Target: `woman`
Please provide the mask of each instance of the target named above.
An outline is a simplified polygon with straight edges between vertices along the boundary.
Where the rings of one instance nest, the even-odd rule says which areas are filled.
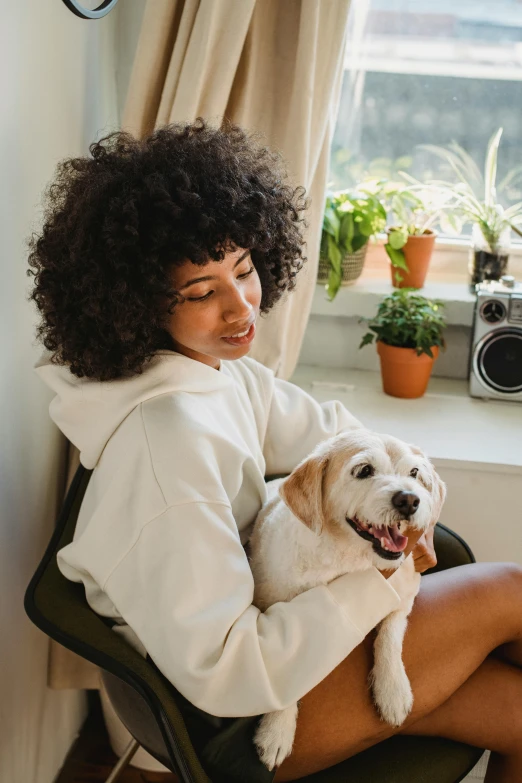
[[[295,385],[274,378],[273,373],[247,356],[259,318],[293,287],[302,264],[304,189],[286,186],[280,158],[231,123],[216,131],[199,118],[194,124],[167,125],[142,142],[117,132],[90,146],[91,157],[63,161],[51,189],[42,233],[30,241],[35,288],[31,295],[43,317],[37,333],[48,351],[36,365],[37,374],[58,393],[49,407],[52,418],[80,451],[81,463],[94,470],[81,508],[73,542],[59,553],[59,566],[67,578],[83,583],[91,608],[115,622],[114,630],[151,659],[183,695],[184,716],[212,780],[287,781],[324,769],[396,733],[444,736],[492,750],[487,783],[522,780],[522,569],[513,563],[476,563],[425,577],[410,618],[402,654],[415,697],[413,712],[398,732],[379,720],[366,685],[371,664],[372,628],[400,603],[401,571],[347,574],[260,613],[252,604],[253,584],[244,545],[265,496],[264,475],[287,473],[322,439],[360,424],[338,401],[319,404]],[[258,715],[287,705],[301,699],[294,750],[274,774],[258,762],[251,741]],[[411,535],[408,547],[420,572],[435,564],[432,542]]]

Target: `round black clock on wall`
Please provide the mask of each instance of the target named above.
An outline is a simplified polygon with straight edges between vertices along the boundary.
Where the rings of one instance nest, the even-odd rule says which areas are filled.
[[[119,0],[105,0],[94,10],[84,9],[78,0],[62,0],[65,4],[74,14],[83,19],[98,19],[108,14],[114,7]]]

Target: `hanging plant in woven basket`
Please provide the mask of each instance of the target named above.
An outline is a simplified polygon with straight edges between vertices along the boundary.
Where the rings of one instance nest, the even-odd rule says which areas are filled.
[[[318,283],[324,283],[329,300],[333,299],[342,285],[349,285],[356,281],[362,273],[369,240],[373,236],[384,229],[386,222],[386,211],[377,196],[365,191],[346,190],[327,194],[323,221],[318,274]]]
[[[345,285],[349,285],[356,281],[362,273],[368,247],[368,240],[361,248],[353,253],[346,253],[341,260],[341,286]],[[319,260],[318,277],[317,279],[319,283],[328,283],[328,278],[330,267],[329,258],[321,256]]]

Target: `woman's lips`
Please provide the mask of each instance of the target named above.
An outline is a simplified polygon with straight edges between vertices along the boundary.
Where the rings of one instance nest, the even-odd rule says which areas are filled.
[[[250,343],[253,339],[255,335],[255,323],[252,323],[248,331],[244,336],[240,337],[225,337],[221,338],[226,342],[234,346],[242,346]]]

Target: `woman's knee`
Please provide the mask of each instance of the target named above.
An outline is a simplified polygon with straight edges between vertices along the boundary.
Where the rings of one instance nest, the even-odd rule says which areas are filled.
[[[504,561],[502,562],[490,562],[475,565],[485,568],[486,574],[477,574],[477,587],[481,592],[481,599],[486,602],[493,615],[502,626],[501,630],[507,638],[522,637],[522,566],[512,561]]]
[[[421,590],[415,602],[421,603],[425,599],[439,604],[444,612],[450,609],[447,603],[457,610],[459,617],[464,620],[463,612],[480,619],[485,615],[487,619],[504,624],[510,618],[520,621],[520,613],[522,609],[522,566],[514,562],[484,562],[464,565],[423,577],[421,581]]]
[[[522,589],[522,565],[519,564],[513,561],[501,561],[497,562],[491,561],[484,563],[479,563],[474,565],[483,565],[488,567],[492,572],[491,577],[494,579],[504,579],[511,580],[520,589]]]
[[[522,568],[513,562],[470,564],[423,577],[420,590],[409,618],[403,645],[402,657],[414,694],[414,714],[420,709],[429,712],[450,695],[468,678],[494,649],[522,634]]]
[[[510,635],[514,639],[522,639],[522,566],[517,563],[509,561],[502,563],[502,587],[500,600],[506,601],[512,609],[510,616],[513,621],[512,629]]]

